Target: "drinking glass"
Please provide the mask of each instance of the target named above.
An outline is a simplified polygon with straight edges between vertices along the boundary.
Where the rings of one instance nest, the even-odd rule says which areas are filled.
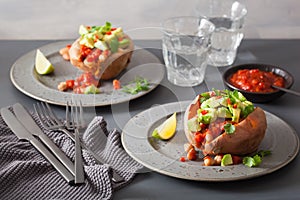
[[[211,52],[209,58],[209,64],[219,67],[231,65],[235,61],[237,53],[238,48],[244,36],[243,31],[245,17],[247,13],[246,7],[241,3],[237,1],[225,0],[226,1],[214,0],[207,0],[205,1],[200,1],[196,7],[196,15],[202,16],[206,16],[215,26],[215,30],[212,35],[211,44],[212,42]]]
[[[211,43],[211,36],[214,30],[214,25],[204,17],[188,16],[183,16],[181,17],[175,17],[165,20],[162,24],[163,37],[162,42],[163,56],[167,71],[167,77],[170,82],[178,86],[189,87],[198,85],[202,83],[204,79]]]

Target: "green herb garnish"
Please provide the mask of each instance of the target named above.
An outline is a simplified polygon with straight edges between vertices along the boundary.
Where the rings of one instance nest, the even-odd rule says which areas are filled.
[[[264,157],[270,155],[271,155],[271,151],[269,150],[260,150],[257,154],[262,157]]]
[[[200,96],[200,103],[202,103],[208,99],[210,98],[210,93],[208,92],[204,92],[206,93],[202,93]]]
[[[262,150],[258,152],[258,153],[251,157],[251,156],[244,157],[243,160],[243,164],[249,167],[256,167],[260,165],[262,161],[263,157],[264,157],[271,154],[271,151],[266,150]]]
[[[145,91],[149,90],[149,83],[147,79],[139,77],[137,77],[133,82],[128,85],[123,87],[123,91],[127,93],[133,94],[137,94],[138,92]]]
[[[225,133],[230,135],[231,133],[232,135],[235,131],[235,126],[230,123],[226,123],[224,126]]]

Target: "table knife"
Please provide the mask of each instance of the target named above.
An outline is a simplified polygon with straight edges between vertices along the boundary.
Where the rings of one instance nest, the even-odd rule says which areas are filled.
[[[74,177],[64,166],[43,144],[43,143],[38,140],[29,132],[27,130],[19,121],[12,112],[9,111],[8,108],[1,108],[1,115],[5,122],[8,126],[20,140],[26,140],[28,141],[43,155],[52,165],[62,176],[69,184],[73,184],[74,182]]]
[[[41,140],[52,152],[68,170],[74,175],[75,175],[75,168],[74,164],[70,160],[64,153],[61,149],[58,148],[55,144],[40,128],[33,119],[31,115],[28,112],[20,103],[17,103],[13,105],[13,109],[15,114],[17,118],[30,133],[40,138]]]

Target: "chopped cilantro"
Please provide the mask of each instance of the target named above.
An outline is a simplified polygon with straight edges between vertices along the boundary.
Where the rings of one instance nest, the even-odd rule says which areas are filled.
[[[244,157],[243,160],[243,164],[249,167],[254,167],[258,165],[256,164],[254,158],[250,157],[246,156],[248,157]]]
[[[243,164],[249,167],[256,167],[260,165],[262,161],[263,157],[271,154],[271,151],[266,150],[262,150],[258,152],[258,153],[251,157],[251,156],[244,157],[243,160]]]
[[[270,155],[271,155],[271,151],[269,150],[260,150],[257,154],[262,157],[264,157]]]
[[[133,94],[137,94],[138,92],[145,91],[149,90],[149,83],[147,79],[139,77],[138,77],[132,82],[135,83],[135,84],[130,83],[130,84],[124,87],[123,86],[123,91],[127,93]]]

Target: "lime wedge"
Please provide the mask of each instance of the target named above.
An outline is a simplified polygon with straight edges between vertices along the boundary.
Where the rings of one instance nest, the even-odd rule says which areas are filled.
[[[171,116],[169,118],[156,128],[154,130],[152,134],[152,136],[163,140],[167,140],[174,136],[174,135],[176,131],[177,122],[176,117],[176,112]]]
[[[54,67],[50,62],[39,49],[37,49],[35,63],[35,68],[38,74],[44,75],[52,73],[54,71]]]

